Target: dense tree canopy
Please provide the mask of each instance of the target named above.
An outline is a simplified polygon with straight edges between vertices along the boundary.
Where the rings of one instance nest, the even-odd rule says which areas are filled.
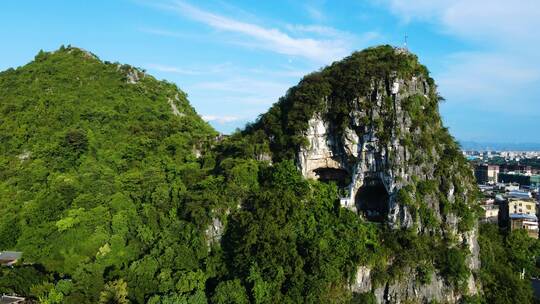
[[[398,193],[399,198],[413,210],[425,229],[394,229],[362,220],[357,214],[339,207],[338,188],[335,184],[304,179],[295,166],[293,151],[305,141],[302,134],[307,120],[320,105],[320,98],[331,91],[345,94],[332,96],[332,118],[341,122],[348,110],[346,102],[368,84],[370,76],[398,71],[406,76],[419,73],[430,79],[426,69],[411,55],[396,55],[391,47],[385,46],[353,54],[346,62],[335,63],[327,69],[307,76],[255,123],[225,139],[216,139],[217,133],[198,116],[187,100],[187,96],[173,84],[157,80],[138,69],[125,65],[100,61],[95,55],[77,48],[65,47],[50,53],[40,52],[29,65],[0,72],[0,250],[22,250],[24,259],[12,268],[0,267],[0,292],[21,294],[44,303],[370,303],[376,301],[372,293],[352,294],[350,288],[359,264],[373,267],[373,286],[414,273],[422,285],[428,283],[436,273],[457,289],[462,288],[470,273],[465,262],[470,252],[460,246],[452,246],[454,236],[435,233],[441,224],[424,201],[447,188],[449,170],[457,161],[459,170],[466,171],[454,142],[445,130],[427,136],[432,141],[443,141],[444,157],[436,164],[437,178],[433,181],[418,181]],[[531,255],[537,255],[537,244],[518,232],[504,237],[491,227],[482,227],[481,241],[483,270],[480,274],[489,304],[502,297],[531,301],[530,288],[516,276],[524,268],[529,276],[537,270]],[[462,201],[452,205],[441,206],[459,215],[459,231],[470,231],[475,225],[474,213],[467,207],[470,202]],[[419,121],[425,115],[436,115],[436,102],[421,106],[413,95],[407,106]],[[356,77],[354,66],[367,64],[365,77]],[[427,149],[435,146],[428,141]]]
[[[532,276],[537,277],[538,273],[535,258],[540,256],[540,245],[538,241],[529,237],[525,230],[516,230],[509,234],[504,231],[500,231],[496,225],[489,224],[485,224],[480,227],[480,234],[481,258],[482,268],[480,276],[484,291],[486,303],[531,303],[533,294],[531,289],[531,285],[529,280]],[[524,273],[524,279],[520,278],[520,273]]]
[[[129,298],[136,302],[145,302],[154,294],[181,296],[187,298],[204,296],[206,273],[204,264],[209,255],[203,229],[211,221],[213,207],[221,203],[218,198],[221,180],[209,174],[213,166],[210,155],[197,156],[216,134],[195,112],[187,102],[186,95],[171,84],[157,81],[139,70],[128,66],[101,62],[93,54],[74,48],[62,48],[54,53],[39,53],[34,62],[15,70],[11,69],[0,74],[0,189],[0,250],[22,250],[25,265],[7,271],[0,284],[0,290],[45,299],[51,303],[111,302]],[[130,84],[129,77],[138,77],[138,82]],[[181,114],[175,115],[173,108]]]

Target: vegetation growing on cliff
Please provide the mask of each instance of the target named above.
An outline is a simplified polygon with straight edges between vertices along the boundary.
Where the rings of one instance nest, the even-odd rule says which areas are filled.
[[[318,72],[311,73],[303,78],[298,85],[289,89],[286,94],[253,124],[247,127],[243,134],[250,134],[255,130],[262,130],[268,139],[274,160],[294,159],[295,154],[299,147],[306,144],[303,134],[308,129],[308,121],[316,112],[324,112],[328,115],[327,119],[334,122],[337,127],[336,133],[342,132],[349,123],[349,116],[351,109],[355,109],[355,101],[359,98],[367,98],[364,108],[358,110],[368,113],[373,101],[371,95],[373,85],[383,85],[390,91],[389,83],[383,81],[395,77],[408,78],[415,76],[426,78],[429,83],[433,83],[426,68],[419,63],[415,55],[404,52],[398,52],[392,47],[387,45],[367,49],[336,62]],[[381,129],[390,127],[390,121],[381,121]]]
[[[267,163],[254,160],[255,156],[270,151],[266,145],[251,145],[241,136],[237,135],[210,150],[216,132],[200,119],[187,102],[185,94],[171,84],[158,81],[138,70],[124,65],[103,63],[92,54],[69,46],[52,53],[39,53],[31,64],[0,73],[1,112],[0,185],[0,250],[23,250],[24,258],[19,266],[1,269],[0,290],[24,295],[48,303],[123,303],[129,300],[136,303],[272,302],[278,299],[291,302],[314,301],[346,301],[351,297],[347,285],[356,264],[367,262],[377,245],[374,229],[349,212],[334,206],[337,190],[334,186],[305,181],[289,161],[269,167]],[[221,245],[211,242],[206,233],[209,226],[216,218],[228,224]],[[181,114],[175,115],[171,101]]]
[[[437,93],[435,85],[426,68],[419,63],[415,55],[388,46],[380,46],[356,53],[320,71],[307,76],[296,86],[292,88],[265,114],[243,132],[243,138],[248,138],[262,145],[267,143],[274,161],[286,159],[295,159],[300,148],[307,146],[306,137],[309,120],[316,114],[329,123],[330,131],[337,139],[347,129],[356,131],[361,138],[363,134],[375,134],[379,146],[391,146],[396,139],[406,149],[407,161],[395,162],[395,150],[387,149],[389,167],[404,165],[417,170],[408,170],[409,180],[398,180],[404,185],[397,195],[397,202],[405,205],[412,216],[413,226],[401,231],[381,231],[379,238],[383,243],[375,264],[375,276],[380,284],[400,279],[404,273],[415,270],[420,280],[427,281],[435,274],[442,276],[450,284],[463,291],[471,273],[467,266],[472,254],[464,241],[458,241],[456,234],[473,230],[476,222],[476,191],[469,165],[461,154],[457,143],[443,126],[438,110],[439,103],[442,99]],[[394,81],[412,79],[416,82],[401,85],[400,100],[391,92]],[[397,119],[398,106],[404,113],[403,118]],[[352,115],[351,111],[364,115]],[[453,232],[454,224],[458,229]],[[260,136],[261,131],[267,136]],[[357,118],[359,122],[352,123]]]
[[[0,290],[32,296],[51,303],[83,303],[98,302],[101,295],[127,288],[131,301],[146,302],[152,295],[180,292],[187,297],[204,297],[206,276],[205,261],[210,258],[203,233],[211,219],[211,212],[220,201],[218,197],[221,179],[209,174],[213,168],[212,157],[206,154],[197,159],[195,150],[203,151],[216,134],[195,112],[188,103],[185,94],[170,83],[160,82],[131,67],[101,62],[90,53],[74,48],[62,48],[54,53],[39,53],[31,64],[0,73],[0,242],[0,250],[16,249],[24,253],[23,266],[2,270]],[[171,103],[175,105],[181,115],[174,115]],[[140,80],[131,84],[134,77]]]
[[[223,140],[215,140],[217,133],[202,120],[189,105],[186,95],[172,84],[157,80],[130,66],[102,62],[92,54],[76,48],[64,48],[52,53],[41,52],[29,65],[0,72],[0,250],[23,250],[23,261],[14,268],[0,268],[0,292],[21,294],[48,303],[339,303],[374,301],[373,294],[353,295],[350,290],[358,265],[372,266],[375,286],[413,274],[423,285],[439,274],[456,288],[461,288],[470,274],[465,262],[469,254],[452,233],[440,234],[445,228],[444,219],[436,216],[435,210],[443,210],[442,215],[457,214],[460,231],[469,231],[475,224],[474,211],[469,207],[475,198],[467,185],[470,173],[451,137],[443,127],[428,129],[422,120],[428,117],[438,120],[437,106],[438,98],[433,90],[426,96],[414,96],[406,102],[406,108],[422,136],[405,138],[407,145],[438,153],[439,158],[418,154],[417,162],[435,161],[432,180],[416,179],[398,193],[398,200],[410,208],[422,229],[418,234],[418,226],[397,230],[364,221],[353,212],[339,207],[337,185],[303,179],[293,161],[298,147],[305,143],[304,133],[308,119],[329,100],[328,114],[342,132],[353,99],[367,94],[373,78],[422,76],[432,85],[427,71],[411,54],[397,53],[389,45],[362,51],[305,78],[255,123]],[[498,288],[505,278],[487,254],[482,256],[487,266],[481,275],[489,290]],[[514,267],[531,266],[526,253],[507,259]],[[481,245],[500,254],[499,244],[486,237]],[[519,238],[506,241],[525,250],[534,250]],[[380,130],[388,129],[391,119],[378,122]],[[453,187],[456,200],[451,203],[446,194]],[[221,223],[226,228],[211,237],[212,228],[218,230]]]
[[[496,225],[488,224],[484,224],[480,226],[480,234],[479,241],[481,248],[481,258],[482,268],[480,272],[480,278],[485,296],[484,303],[493,303],[497,304],[510,303],[533,303],[533,294],[529,278],[538,276],[539,270],[536,259],[540,254],[540,244],[538,240],[530,238],[524,230],[517,230],[510,233],[504,231],[500,231]],[[519,277],[523,272],[523,278]]]

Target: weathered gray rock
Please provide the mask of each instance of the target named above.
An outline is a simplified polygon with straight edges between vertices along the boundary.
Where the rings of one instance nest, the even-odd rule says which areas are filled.
[[[423,76],[416,76],[405,79],[396,76],[388,81],[373,81],[370,92],[364,97],[358,97],[352,101],[353,110],[348,115],[349,124],[341,131],[328,116],[327,109],[314,114],[308,122],[308,129],[304,134],[309,144],[300,148],[297,154],[297,164],[305,178],[336,181],[345,194],[340,199],[341,206],[349,209],[370,220],[384,221],[387,225],[395,229],[416,227],[418,233],[432,234],[437,233],[457,237],[457,243],[466,245],[471,253],[466,261],[473,272],[480,267],[477,229],[464,233],[459,232],[457,228],[460,220],[454,213],[442,214],[438,195],[434,193],[425,195],[422,202],[430,209],[443,228],[424,227],[408,206],[398,200],[398,191],[407,185],[436,179],[435,165],[442,157],[433,145],[427,150],[403,144],[405,138],[420,138],[424,131],[414,124],[410,114],[405,111],[402,102],[413,95],[428,99],[432,88]],[[356,277],[349,287],[353,292],[360,293],[373,291],[379,303],[401,303],[409,301],[416,303],[427,303],[433,301],[448,303],[455,303],[462,297],[438,275],[434,275],[428,284],[421,284],[416,278],[415,270],[411,270],[411,275],[373,289],[371,278],[372,272],[369,267],[361,266],[357,270]],[[450,178],[442,196],[447,198],[449,203],[456,201],[457,192],[455,182]],[[467,282],[468,294],[476,294],[478,290],[472,273]],[[392,129],[382,129],[377,126],[378,121],[392,117],[393,123]],[[440,122],[434,121],[434,127],[441,128]]]
[[[177,106],[176,102],[179,102],[179,98],[177,93],[174,98],[175,99],[170,98],[169,97],[168,102],[171,107],[171,109],[174,115],[182,117],[183,116],[185,116],[185,114],[180,112]]]
[[[209,248],[214,244],[218,244],[220,241],[224,231],[223,232],[224,228],[223,224],[219,218],[215,217],[212,220],[212,222],[208,227],[205,232],[205,233],[207,244]]]
[[[138,71],[135,69],[130,69],[127,74],[126,76],[127,78],[127,83],[132,84],[136,84],[140,79]]]
[[[355,293],[362,293],[373,292],[378,303],[386,303],[390,304],[405,303],[457,303],[462,296],[446,284],[443,278],[437,275],[433,275],[429,283],[423,284],[418,281],[414,271],[410,270],[405,271],[407,275],[391,282],[388,282],[383,285],[373,288],[370,276],[372,272],[371,268],[364,266],[360,266],[357,271],[355,280],[350,287],[351,291]],[[473,286],[468,288],[470,293],[476,293],[475,282],[471,275],[468,284]]]
[[[359,190],[367,183],[374,183],[384,187],[386,192],[385,201],[380,201],[389,216],[388,220],[392,225],[396,225],[398,221],[404,227],[410,227],[412,223],[410,214],[405,214],[407,210],[396,205],[394,197],[403,184],[407,182],[411,176],[419,174],[422,168],[413,168],[409,171],[407,163],[410,153],[400,142],[400,137],[398,133],[402,134],[409,129],[411,123],[407,116],[401,109],[401,100],[413,94],[424,94],[426,83],[418,84],[419,80],[406,80],[396,78],[392,83],[390,95],[384,83],[372,83],[373,90],[372,99],[366,98],[356,98],[354,107],[358,110],[350,112],[350,124],[342,134],[334,133],[335,127],[326,117],[326,112],[316,113],[309,121],[306,136],[310,146],[300,149],[297,156],[299,167],[303,175],[307,178],[326,178],[322,175],[340,171],[342,175],[350,177],[350,182],[348,188],[348,195],[341,198],[342,206],[355,211],[362,205],[362,201],[357,195]],[[377,120],[382,116],[395,116],[396,130],[385,130],[393,134],[388,142],[382,142],[375,126]],[[390,96],[393,102],[392,113],[388,113],[389,109],[384,105],[383,100]],[[370,103],[372,107],[369,113],[361,110],[364,103]]]
[[[447,285],[441,277],[437,276],[433,276],[430,282],[426,284],[422,284],[417,281],[415,275],[410,275],[401,278],[391,283],[388,283],[383,286],[376,288],[374,292],[378,303],[398,304],[401,303],[431,303],[435,302],[440,303],[457,303],[461,295],[456,294],[454,290]]]
[[[355,281],[351,284],[350,288],[352,292],[359,293],[365,293],[371,291],[372,287],[371,278],[371,268],[370,268],[366,266],[360,266],[357,270]]]

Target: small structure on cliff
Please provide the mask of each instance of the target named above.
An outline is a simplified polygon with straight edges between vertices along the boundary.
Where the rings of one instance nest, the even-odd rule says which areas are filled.
[[[0,304],[10,304],[25,303],[26,298],[17,296],[11,295],[7,295],[3,294],[0,298]]]
[[[2,251],[4,252],[0,252],[0,265],[9,266],[13,265],[14,264],[21,258],[22,254],[22,252],[8,251]]]

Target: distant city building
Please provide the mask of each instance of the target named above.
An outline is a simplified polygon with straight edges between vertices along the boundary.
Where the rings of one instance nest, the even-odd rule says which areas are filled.
[[[505,191],[506,192],[519,191],[520,187],[520,184],[518,183],[512,183],[506,184],[502,183],[500,189]]]
[[[524,199],[528,199],[532,198],[532,196],[531,192],[527,191],[513,190],[514,191],[510,191],[507,193],[507,197],[512,198]]]
[[[499,204],[506,201],[505,200],[505,199],[503,195],[501,194],[496,194],[495,197],[495,201]]]
[[[499,166],[495,165],[480,164],[482,165],[477,165],[475,168],[475,176],[478,184],[496,183],[498,179],[499,170]]]
[[[499,173],[498,176],[498,181],[502,183],[517,183],[523,187],[525,186],[531,188],[536,188],[534,189],[540,188],[540,175],[534,175],[518,173]]]
[[[528,235],[531,237],[538,239],[538,220],[536,215],[518,214],[510,214],[510,227],[512,231],[518,229],[525,229]]]
[[[506,173],[509,172],[514,172],[524,174],[532,174],[532,170],[531,166],[516,164],[502,164],[504,165],[500,165],[499,169],[501,173],[502,172]]]
[[[490,204],[485,204],[481,205],[481,208],[484,209],[485,213],[483,220],[485,222],[496,223],[498,222],[499,212],[499,206],[492,203]]]
[[[487,185],[481,184],[480,183],[479,188],[482,192],[489,192],[494,190],[495,188],[495,186],[491,185]]]
[[[519,214],[536,215],[536,203],[534,200],[530,199],[524,199],[508,198],[508,206],[510,214]]]
[[[528,235],[535,238],[538,238],[538,220],[536,214],[536,204],[535,200],[529,198],[525,199],[513,198],[510,197],[500,204],[499,220],[499,224],[512,230],[519,229],[523,229],[527,230]]]

